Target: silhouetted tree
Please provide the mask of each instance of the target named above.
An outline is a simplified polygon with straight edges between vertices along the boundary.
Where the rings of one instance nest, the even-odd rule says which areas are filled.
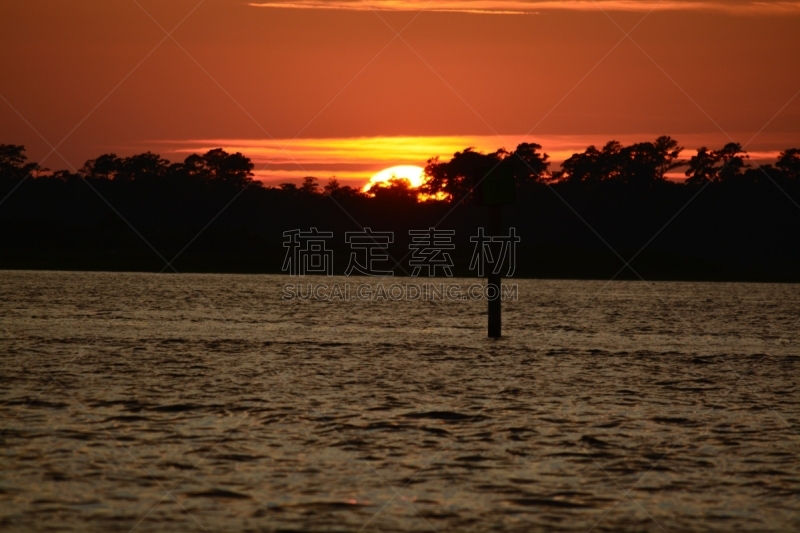
[[[800,180],[800,149],[792,148],[781,152],[775,165],[783,174],[786,179],[793,180]]]
[[[621,149],[618,154],[616,176],[624,183],[635,185],[647,185],[664,181],[666,172],[680,166],[681,162],[676,161],[683,148],[678,146],[676,141],[667,136],[661,136],[653,143],[649,142],[637,143]]]
[[[122,167],[122,160],[117,155],[113,154],[105,154],[93,159],[88,160],[81,169],[81,173],[90,178],[99,179],[113,179]]]
[[[452,201],[460,201],[468,197],[476,186],[492,172],[501,167],[510,170],[517,184],[525,187],[532,184],[543,183],[547,177],[547,170],[549,166],[547,153],[538,153],[542,146],[534,143],[521,143],[513,153],[502,149],[485,155],[471,147],[455,154],[450,161],[443,162],[437,157],[429,160],[425,169],[425,174],[429,180],[420,188],[420,192],[433,196],[444,192]]]
[[[684,174],[687,175],[686,184],[691,185],[698,185],[709,181],[713,181],[716,175],[716,170],[715,165],[717,161],[713,153],[708,151],[707,147],[702,147],[697,150],[697,154],[691,157],[688,163],[688,167]]]
[[[348,200],[364,198],[367,196],[361,190],[353,188],[349,186],[341,186],[336,178],[332,177],[324,187],[323,194],[338,200]]]
[[[334,176],[328,180],[330,181],[324,186],[323,192],[327,195],[331,195],[335,196],[341,188],[338,181]]]
[[[303,178],[303,182],[299,190],[302,194],[309,195],[316,195],[320,194],[318,180],[317,178],[308,176],[308,177]]]
[[[184,171],[188,176],[199,179],[204,182],[223,185],[238,189],[249,186],[252,182],[253,170],[254,166],[251,161],[240,153],[230,154],[219,147],[201,156],[197,155],[190,155],[184,162]]]
[[[766,164],[753,167],[746,168],[742,175],[738,179],[734,179],[735,182],[750,184],[754,184],[766,182],[773,180],[782,178],[785,174],[780,170],[776,169],[772,164]]]
[[[4,144],[0,144],[0,178],[12,179],[16,181],[18,179],[23,179],[29,175],[44,170],[37,163],[31,162],[27,162],[27,157],[25,154],[25,147],[21,145]]]
[[[145,153],[136,155],[122,159],[114,177],[114,181],[129,182],[152,182],[167,175],[167,171],[170,165],[169,161],[149,151]]]
[[[623,183],[642,186],[664,181],[666,172],[683,164],[677,160],[683,148],[678,146],[678,142],[667,136],[661,136],[654,142],[636,143],[626,147],[616,141],[610,141],[600,150],[591,145],[582,153],[574,154],[562,164],[562,171],[554,174],[557,181],[565,181],[573,183],[595,183],[607,181],[617,181]]]
[[[684,148],[680,146],[677,140],[673,139],[669,136],[659,136],[654,143],[656,149],[658,160],[655,178],[661,180],[665,179],[666,173],[685,164],[678,159]]]
[[[718,181],[724,182],[738,179],[749,165],[744,161],[750,158],[738,143],[728,143],[721,150],[714,152],[722,166],[717,170]]]
[[[533,143],[523,143],[518,145],[515,151],[505,158],[504,163],[511,168],[518,185],[538,184],[544,183],[548,176],[549,158],[548,154],[538,152],[542,149],[541,145]]]
[[[399,203],[416,203],[418,200],[419,189],[412,188],[410,181],[404,178],[394,178],[394,177],[384,182],[376,183],[370,186],[367,190],[367,194],[380,201]]]
[[[616,178],[619,174],[620,162],[620,156],[623,147],[618,141],[610,141],[599,151],[594,145],[590,146],[582,153],[575,153],[562,164],[562,171],[555,175],[557,180],[573,183],[595,183]]]
[[[459,202],[469,196],[475,185],[494,169],[498,167],[502,160],[509,154],[502,149],[490,154],[484,154],[471,147],[461,152],[456,152],[449,162],[441,162],[438,157],[428,160],[425,170],[425,174],[428,179],[419,191],[433,196],[440,193],[444,193],[453,201]]]
[[[702,184],[709,181],[716,182],[728,182],[741,181],[743,172],[748,166],[745,160],[749,158],[739,143],[728,143],[722,149],[709,152],[706,147],[700,148],[695,156],[690,159],[686,173],[687,178],[686,183],[690,185]]]
[[[50,177],[55,180],[61,181],[66,183],[70,183],[74,181],[80,181],[82,178],[81,174],[73,173],[68,170],[58,170],[53,172]]]

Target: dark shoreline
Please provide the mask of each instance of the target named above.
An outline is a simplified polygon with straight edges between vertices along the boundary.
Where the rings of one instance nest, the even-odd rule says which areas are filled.
[[[23,147],[5,146],[16,158],[0,173],[0,223],[0,269],[161,272],[169,262],[177,272],[281,274],[285,256],[287,232],[329,231],[324,250],[331,253],[332,274],[344,274],[354,250],[346,237],[370,229],[391,236],[387,251],[391,259],[375,266],[378,271],[393,270],[397,276],[410,274],[412,235],[428,231],[447,231],[454,276],[477,277],[469,268],[477,234],[488,226],[487,212],[466,176],[495,161],[511,166],[516,192],[512,205],[503,206],[502,229],[519,237],[514,277],[538,279],[601,279],[800,283],[800,150],[787,150],[777,166],[747,167],[739,155],[725,163],[710,158],[707,180],[680,184],[656,177],[622,152],[647,148],[648,143],[625,148],[610,144],[600,156],[592,147],[563,168],[591,159],[572,171],[588,172],[591,179],[548,178],[546,156],[533,149],[539,145],[520,145],[520,162],[509,156],[461,151],[449,163],[432,162],[429,170],[450,185],[462,187],[451,194],[462,201],[418,201],[417,192],[401,184],[378,189],[372,197],[331,180],[324,188],[309,176],[301,188],[291,184],[268,189],[251,179],[252,163],[242,155],[213,150],[203,156],[195,155],[176,165],[149,153],[122,160],[108,155],[88,162],[82,174],[63,172],[26,179],[35,163],[25,164]],[[602,159],[618,170],[611,176],[593,176],[607,168]],[[458,161],[469,158],[462,170]]]

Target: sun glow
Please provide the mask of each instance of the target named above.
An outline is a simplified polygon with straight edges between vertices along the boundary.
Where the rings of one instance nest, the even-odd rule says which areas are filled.
[[[445,162],[455,153],[469,147],[487,153],[502,147],[511,151],[521,142],[537,142],[550,157],[551,170],[557,170],[559,165],[573,154],[583,152],[588,145],[602,146],[613,137],[602,134],[580,135],[544,135],[529,137],[519,134],[504,135],[422,136],[417,137],[401,136],[346,138],[255,139],[210,139],[166,140],[159,141],[159,152],[170,160],[183,160],[188,154],[203,153],[220,147],[231,153],[240,152],[253,160],[255,179],[270,187],[289,182],[301,185],[304,176],[315,176],[324,184],[330,177],[336,177],[340,184],[363,190],[365,184],[372,185],[377,177],[387,172],[389,179],[396,167],[413,167],[417,176],[421,175],[424,162],[438,155]],[[774,160],[779,152],[777,148],[786,145],[783,134],[765,132],[759,136],[759,141],[748,150],[753,160]],[[681,133],[677,137],[686,148],[681,155],[689,158],[699,146],[723,145],[728,137],[718,135]],[[624,144],[630,144],[658,137],[656,131],[613,135],[614,139]],[[152,148],[152,141],[148,144],[126,145],[117,150],[138,150],[142,152]],[[733,137],[746,138],[744,132],[732,132]],[[418,187],[417,182],[411,177],[411,187]],[[397,178],[409,178],[395,171]]]
[[[388,168],[376,173],[364,187],[363,189],[365,192],[372,186],[379,183],[385,183],[392,179],[403,179],[408,180],[411,188],[419,188],[425,181],[424,170],[422,167],[411,165],[401,165]]]

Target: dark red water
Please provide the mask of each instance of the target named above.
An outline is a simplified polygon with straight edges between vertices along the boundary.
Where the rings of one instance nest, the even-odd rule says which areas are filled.
[[[496,342],[485,339],[485,302],[362,301],[358,302],[281,301],[281,285],[288,277],[0,272],[0,528],[4,531],[583,531],[784,531],[800,529],[800,347],[800,286],[790,285],[519,281],[519,301],[506,303],[506,337]]]

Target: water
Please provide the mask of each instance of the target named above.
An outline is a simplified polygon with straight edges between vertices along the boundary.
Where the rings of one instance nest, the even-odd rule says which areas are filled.
[[[0,528],[4,531],[488,531],[783,531],[800,529],[800,434],[798,321],[800,317],[800,286],[794,285],[548,281],[519,281],[519,301],[505,303],[505,339],[485,339],[485,302],[364,302],[280,301],[282,276],[256,276],[25,272],[0,272],[0,428]]]

